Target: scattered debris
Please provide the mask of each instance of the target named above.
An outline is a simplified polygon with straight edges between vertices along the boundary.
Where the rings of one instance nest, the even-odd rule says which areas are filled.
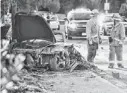
[[[118,72],[112,72],[112,76],[117,79],[120,79],[120,76]]]

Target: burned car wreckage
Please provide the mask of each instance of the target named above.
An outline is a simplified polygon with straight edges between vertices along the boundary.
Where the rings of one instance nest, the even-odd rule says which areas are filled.
[[[43,17],[42,17],[38,15],[21,13],[17,13],[15,17],[15,20],[14,31],[12,31],[12,41],[10,45],[10,48],[11,52],[15,54],[22,53],[26,56],[25,65],[26,65],[31,68],[34,67],[49,67],[50,70],[56,70],[54,71],[68,69],[73,69],[73,66],[78,63],[78,64],[82,64],[85,68],[89,68],[89,64],[87,63],[85,59],[74,47],[74,45],[71,45],[57,44],[55,36],[56,33],[51,30],[48,24]]]

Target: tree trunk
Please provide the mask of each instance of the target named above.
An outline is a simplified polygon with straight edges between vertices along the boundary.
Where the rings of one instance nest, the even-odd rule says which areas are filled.
[[[12,0],[11,4],[12,14],[12,31],[14,31],[15,18],[15,14],[17,13],[17,6],[15,1],[13,0]]]

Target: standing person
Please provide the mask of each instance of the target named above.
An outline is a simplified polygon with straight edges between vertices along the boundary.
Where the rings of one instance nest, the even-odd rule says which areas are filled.
[[[88,43],[87,46],[88,44],[87,48],[88,46],[88,50],[87,61],[89,61],[91,63],[95,62],[94,61],[94,57],[95,58],[98,47],[98,46],[100,39],[99,30],[98,17],[99,11],[96,9],[95,9],[91,12],[93,13],[93,17],[91,18],[87,24],[86,29],[86,31]]]
[[[120,8],[119,12],[121,16],[125,16],[127,19],[127,0],[124,1],[126,2],[122,4]]]
[[[107,67],[112,68],[114,67],[115,55],[116,54],[117,59],[117,63],[118,67],[123,68],[124,66],[123,67],[122,62],[123,58],[122,60],[123,48],[123,42],[125,38],[125,28],[123,24],[121,22],[121,18],[119,14],[114,14],[113,18],[114,20],[114,25],[111,31],[109,39],[109,46],[110,50],[109,55],[109,66]]]

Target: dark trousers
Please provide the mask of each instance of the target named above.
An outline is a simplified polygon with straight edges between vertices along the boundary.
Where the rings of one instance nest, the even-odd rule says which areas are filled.
[[[96,54],[98,47],[98,43],[94,43],[93,41],[93,44],[89,44],[89,40],[87,46],[88,44],[87,48],[88,46],[88,50],[87,61],[92,62],[93,62],[96,55]]]

